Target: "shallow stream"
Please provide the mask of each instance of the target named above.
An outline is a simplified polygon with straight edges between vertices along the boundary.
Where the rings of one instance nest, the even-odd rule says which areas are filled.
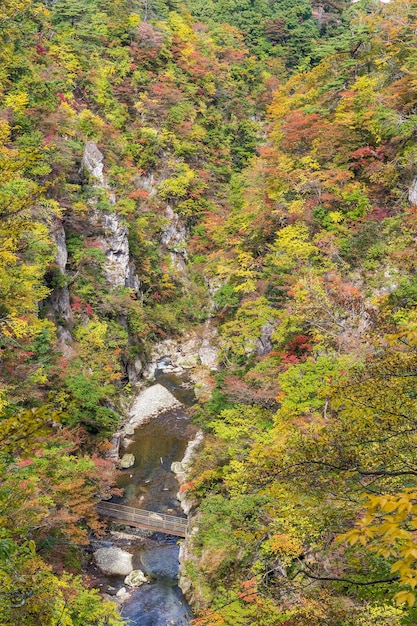
[[[170,469],[172,463],[183,459],[189,441],[194,438],[197,428],[191,425],[185,409],[181,408],[162,413],[137,428],[132,438],[132,443],[123,451],[135,455],[135,464],[130,468],[122,471],[117,485],[124,488],[124,496],[113,500],[135,507],[185,517],[176,496],[179,486],[174,473]],[[178,559],[179,551],[178,538],[161,533],[157,533],[143,540],[134,550],[133,564],[135,569],[140,569],[153,580],[149,583],[137,588],[123,606],[121,615],[130,620],[130,626],[187,626],[191,617],[190,610],[178,585]],[[184,376],[177,376],[171,373],[164,373],[162,369],[157,369],[154,381],[163,385],[185,405],[189,406],[195,401],[189,380]]]

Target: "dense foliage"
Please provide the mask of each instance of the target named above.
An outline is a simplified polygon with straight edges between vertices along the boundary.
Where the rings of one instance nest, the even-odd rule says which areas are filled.
[[[232,186],[231,211],[217,229],[216,241],[228,254],[210,254],[205,271],[225,281],[219,306],[224,320],[220,327],[225,372],[219,378],[213,399],[198,416],[211,433],[196,465],[192,482],[187,486],[201,502],[202,521],[193,545],[199,560],[187,565],[196,589],[196,601],[213,607],[210,616],[204,615],[198,624],[413,624],[416,579],[415,518],[415,450],[416,438],[415,380],[416,347],[413,254],[415,238],[415,167],[416,55],[413,40],[416,23],[415,5],[396,1],[388,5],[358,4],[349,10],[350,28],[337,41],[325,43],[326,55],[314,68],[294,73],[277,88],[269,112],[269,137],[257,157]],[[387,603],[394,595],[398,608]]]
[[[198,229],[200,217],[221,214],[226,210],[229,178],[253,156],[262,129],[257,114],[263,110],[270,94],[269,78],[258,61],[248,50],[237,28],[226,27],[219,40],[181,8],[162,2],[141,6],[129,2],[89,0],[49,2],[11,0],[0,7],[0,213],[0,346],[1,354],[0,395],[2,446],[0,451],[3,480],[0,485],[1,539],[22,566],[0,566],[6,589],[4,623],[82,623],[81,587],[75,578],[58,576],[63,566],[80,573],[84,557],[77,547],[87,542],[89,532],[100,532],[93,505],[110,490],[111,470],[100,458],[107,446],[101,441],[116,429],[130,389],[129,378],[133,366],[140,370],[152,343],[205,318],[206,284],[199,278],[184,279],[185,250],[177,232],[169,236],[171,221],[179,218],[178,233]],[[99,595],[85,595],[94,623],[100,624]],[[128,247],[129,280],[119,277],[118,254]],[[88,147],[105,161],[99,170],[86,165],[85,156]],[[39,570],[39,584],[50,591],[36,593],[31,573]],[[71,598],[80,598],[79,605],[66,599],[66,587]],[[14,580],[13,571],[30,569]],[[9,601],[13,592],[19,596],[16,602]]]
[[[111,489],[112,469],[103,459],[107,438],[116,428],[137,369],[145,362],[153,343],[213,316],[219,325],[221,369],[214,378],[211,400],[195,410],[195,419],[206,429],[206,438],[186,488],[198,502],[200,526],[192,541],[193,558],[186,564],[199,625],[387,625],[416,623],[413,591],[417,584],[415,449],[417,422],[415,402],[417,295],[414,261],[417,199],[415,130],[417,98],[416,7],[412,1],[282,1],[116,0],[4,0],[0,8],[0,468],[0,609],[2,624],[120,624],[116,611],[80,581],[88,533],[100,531],[93,504]],[[127,249],[126,267],[118,274]]]

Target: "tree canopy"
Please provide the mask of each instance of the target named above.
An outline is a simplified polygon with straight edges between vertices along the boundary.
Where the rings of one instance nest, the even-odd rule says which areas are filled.
[[[194,409],[194,418],[206,432],[186,485],[199,513],[199,530],[190,540],[191,557],[186,565],[198,626],[303,625],[360,626],[414,624],[417,579],[416,518],[416,303],[415,253],[417,192],[415,139],[417,68],[415,3],[404,0],[380,1],[208,0],[62,0],[54,1],[3,0],[0,10],[0,566],[2,624],[121,624],[115,609],[82,583],[83,551],[90,532],[101,533],[93,505],[112,490],[113,472],[104,456],[154,344],[211,319],[218,329],[219,370],[209,378],[211,397]],[[98,162],[87,165],[89,149]],[[75,553],[78,566],[66,567]]]

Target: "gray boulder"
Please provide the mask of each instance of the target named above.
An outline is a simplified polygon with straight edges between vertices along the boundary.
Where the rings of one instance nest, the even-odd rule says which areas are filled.
[[[116,547],[111,547],[109,548],[101,548],[94,553],[94,560],[98,568],[105,574],[112,575],[127,576],[133,569],[132,560],[132,556],[131,554]]]
[[[131,467],[134,465],[135,461],[135,456],[132,454],[124,454],[120,461],[120,466],[122,469],[126,469]]]

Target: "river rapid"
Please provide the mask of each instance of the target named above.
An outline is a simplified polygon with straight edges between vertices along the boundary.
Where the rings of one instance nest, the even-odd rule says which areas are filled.
[[[185,456],[188,444],[195,438],[198,429],[190,423],[186,408],[192,405],[195,399],[191,384],[186,375],[165,372],[165,366],[169,369],[166,360],[162,359],[155,373],[155,381],[170,391],[183,404],[176,408],[161,412],[136,428],[134,434],[129,436],[130,442],[121,452],[135,455],[135,465],[120,472],[116,486],[123,488],[123,496],[114,497],[113,501],[135,507],[182,517],[186,517],[176,496],[179,486],[176,476],[171,470],[172,463],[181,462]],[[132,591],[121,607],[122,616],[127,619],[130,626],[186,626],[190,624],[191,612],[178,585],[179,551],[179,538],[161,533],[140,532],[131,536],[132,528],[122,528],[123,533],[110,536],[110,541],[105,542],[106,546],[118,545],[133,554],[133,567],[144,572],[150,581]],[[107,589],[123,595],[123,577],[107,577]]]

